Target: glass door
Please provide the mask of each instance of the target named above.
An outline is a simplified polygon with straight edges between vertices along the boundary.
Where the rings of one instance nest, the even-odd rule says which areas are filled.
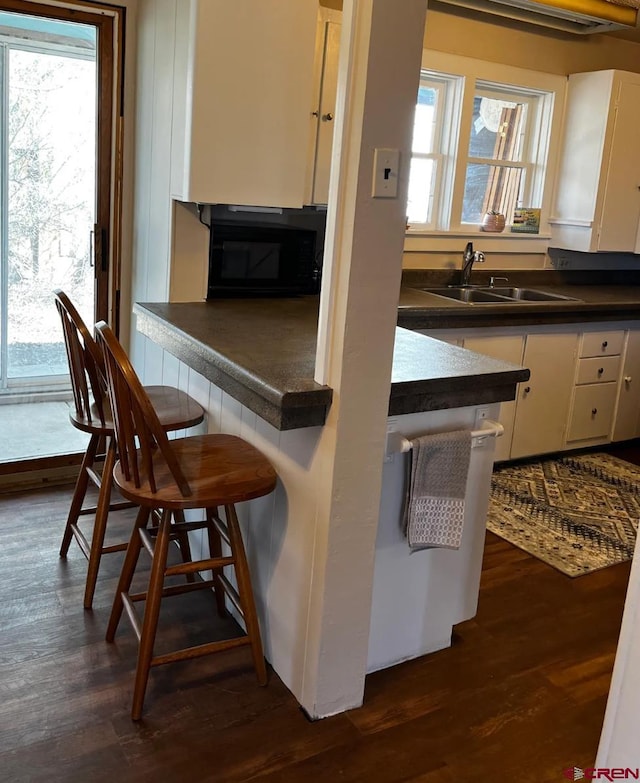
[[[69,386],[68,369],[59,319],[52,297],[53,289],[62,288],[71,298],[88,324],[96,319],[96,284],[94,242],[97,205],[96,158],[97,146],[97,28],[92,25],[0,11],[0,104],[2,113],[0,135],[0,393],[15,395],[50,392]]]

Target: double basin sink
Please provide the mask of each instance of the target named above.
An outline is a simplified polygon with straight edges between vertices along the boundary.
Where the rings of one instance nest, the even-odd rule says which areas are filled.
[[[514,287],[492,287],[470,286],[450,286],[435,288],[420,288],[421,291],[468,304],[489,304],[542,303],[547,302],[551,303],[581,301],[575,298],[537,289]]]

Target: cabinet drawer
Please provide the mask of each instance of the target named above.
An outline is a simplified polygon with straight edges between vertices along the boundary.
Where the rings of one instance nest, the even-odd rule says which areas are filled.
[[[575,389],[573,410],[567,440],[572,441],[608,437],[611,429],[616,398],[617,383],[585,385]]]
[[[621,356],[600,357],[583,358],[578,361],[577,384],[589,384],[609,382],[617,382]]]
[[[620,354],[622,350],[624,339],[624,331],[605,331],[601,332],[583,333],[580,357],[588,357],[603,356]]]

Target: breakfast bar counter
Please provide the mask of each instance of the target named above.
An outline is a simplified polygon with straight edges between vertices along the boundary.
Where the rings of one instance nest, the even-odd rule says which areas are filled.
[[[235,398],[279,430],[323,425],[332,397],[332,390],[313,381],[318,309],[318,297],[309,296],[283,299],[235,299],[188,303],[147,303],[134,305],[138,331]],[[514,398],[516,384],[528,378],[527,370],[464,350],[402,328],[397,327],[388,415],[400,415],[503,401]]]

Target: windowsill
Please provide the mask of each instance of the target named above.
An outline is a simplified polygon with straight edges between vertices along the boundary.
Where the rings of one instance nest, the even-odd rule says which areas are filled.
[[[517,234],[506,231],[502,233],[485,232],[481,231],[425,232],[408,230],[405,235],[404,252],[451,252],[458,253],[461,247],[461,243],[470,241],[474,242],[475,249],[483,252],[502,253],[512,254],[516,253],[527,254],[546,253],[551,239],[550,234]]]

